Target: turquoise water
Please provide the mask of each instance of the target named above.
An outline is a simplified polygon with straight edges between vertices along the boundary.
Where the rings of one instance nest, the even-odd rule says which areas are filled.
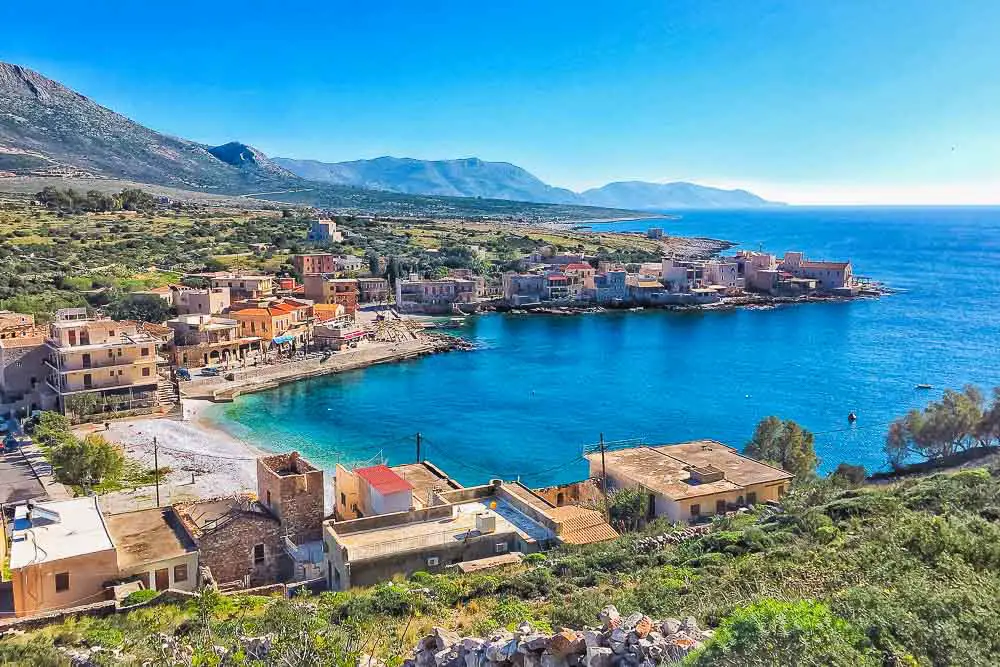
[[[609,440],[641,439],[650,443],[709,437],[742,447],[760,418],[772,414],[794,419],[815,432],[824,471],[846,459],[876,469],[884,466],[882,447],[886,424],[897,415],[940,395],[940,389],[972,382],[988,388],[1000,383],[1000,209],[973,208],[905,209],[794,209],[779,211],[691,212],[679,220],[632,221],[600,226],[604,229],[639,230],[662,225],[669,233],[730,239],[750,248],[799,249],[816,258],[852,259],[856,274],[874,276],[901,291],[893,296],[849,303],[799,305],[761,311],[678,313],[651,311],[566,317],[490,315],[476,318],[463,334],[483,346],[475,352],[448,354],[298,383],[211,408],[210,417],[228,431],[270,450],[297,449],[322,464],[369,459],[381,452],[392,464],[414,460],[416,431],[424,435],[423,454],[464,483],[519,476],[533,486],[577,479],[586,474],[580,448],[597,441],[602,431]],[[915,390],[914,384],[933,383],[934,391]],[[845,416],[856,411],[858,423],[849,427]]]

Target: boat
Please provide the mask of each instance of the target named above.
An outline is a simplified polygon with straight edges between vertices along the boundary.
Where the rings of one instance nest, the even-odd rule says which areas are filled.
[[[853,411],[849,413],[848,418],[849,423],[853,423],[857,421],[857,417],[855,413]]]
[[[922,384],[917,384],[915,388],[917,389],[924,390],[928,390],[933,388],[931,384],[921,383]]]

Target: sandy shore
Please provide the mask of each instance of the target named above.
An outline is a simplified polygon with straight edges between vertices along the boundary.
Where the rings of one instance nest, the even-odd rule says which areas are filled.
[[[139,462],[144,468],[152,469],[154,464],[153,437],[157,440],[157,455],[159,467],[172,469],[160,482],[160,504],[164,505],[256,489],[256,458],[263,452],[209,424],[200,413],[210,402],[184,399],[184,418],[137,419],[112,422],[109,431],[102,433],[111,440],[122,445],[127,457]],[[156,506],[155,486],[115,492],[100,497],[102,505],[108,512],[120,512]]]

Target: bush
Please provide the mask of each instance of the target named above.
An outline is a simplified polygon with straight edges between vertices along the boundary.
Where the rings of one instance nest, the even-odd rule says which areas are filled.
[[[764,599],[738,609],[723,622],[713,638],[703,650],[689,657],[684,664],[693,667],[797,664],[802,665],[825,665],[849,667],[877,666],[882,664],[880,657],[864,634],[843,619],[836,616],[825,605],[811,601],[783,602],[772,599]]]
[[[93,485],[103,480],[120,477],[124,467],[124,455],[120,449],[100,435],[93,433],[88,435],[83,440],[75,439],[64,441],[52,450],[50,457],[57,479],[62,483],[79,486]]]
[[[159,592],[148,589],[142,589],[129,593],[122,602],[122,606],[131,606],[149,601],[155,598],[159,595]]]

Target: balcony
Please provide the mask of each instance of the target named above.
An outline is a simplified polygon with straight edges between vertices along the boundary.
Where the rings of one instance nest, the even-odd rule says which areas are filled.
[[[105,358],[83,362],[81,366],[71,368],[65,367],[61,367],[49,358],[45,358],[44,362],[49,368],[58,373],[63,374],[97,371],[119,367],[132,366],[139,366],[152,363],[160,364],[169,363],[168,359],[159,355],[149,355],[135,359],[127,359],[123,357],[116,357],[112,359]]]

